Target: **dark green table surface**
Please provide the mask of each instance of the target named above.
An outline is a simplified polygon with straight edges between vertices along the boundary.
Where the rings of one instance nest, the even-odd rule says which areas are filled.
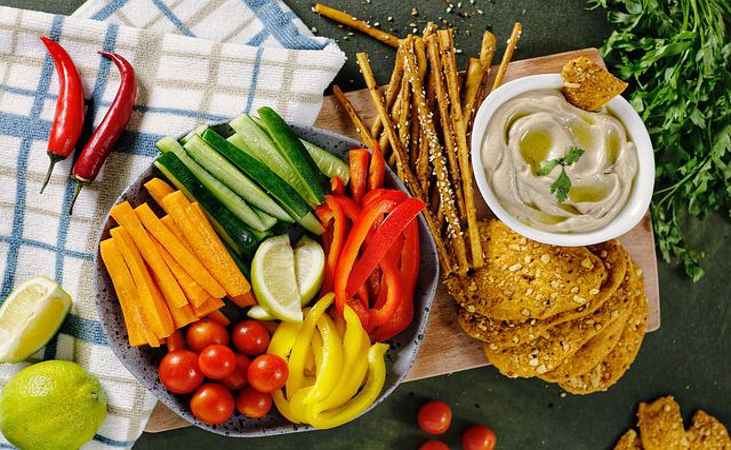
[[[254,448],[258,450],[279,449],[414,449],[427,438],[415,425],[416,408],[427,399],[438,398],[452,405],[455,417],[450,432],[441,438],[453,448],[459,448],[459,433],[471,423],[485,423],[497,432],[499,449],[608,449],[628,426],[633,425],[637,402],[670,393],[678,399],[687,420],[693,411],[701,407],[731,426],[731,302],[728,282],[731,271],[731,250],[725,247],[731,227],[725,219],[713,218],[693,226],[694,235],[709,254],[706,263],[707,277],[693,285],[675,269],[665,264],[660,265],[662,329],[647,336],[638,358],[624,378],[608,392],[585,397],[561,396],[561,389],[537,380],[513,380],[503,377],[493,368],[477,369],[402,385],[389,399],[365,417],[339,429],[254,440],[227,439],[192,428],[158,434],[144,434],[134,449],[171,449]],[[503,45],[514,20],[523,22],[524,32],[516,59],[599,45],[610,32],[602,11],[586,11],[583,0],[475,0],[475,6],[464,0],[461,11],[472,16],[464,19],[447,13],[445,0],[398,1],[390,0],[330,1],[361,18],[372,18],[397,34],[406,34],[412,22],[420,29],[427,20],[443,18],[458,26],[457,44],[467,56],[477,54],[482,30],[491,27]],[[373,62],[388,61],[373,66],[380,81],[388,80],[393,50],[362,36],[349,36],[344,31],[310,12],[311,1],[289,0],[290,4],[305,22],[321,34],[337,38],[350,60],[336,81],[346,89],[363,87],[353,61],[354,51],[369,51]],[[71,13],[82,1],[24,0],[0,0],[0,4],[66,14]],[[411,7],[416,7],[419,15],[411,16]],[[476,14],[477,6],[484,11],[483,15]]]

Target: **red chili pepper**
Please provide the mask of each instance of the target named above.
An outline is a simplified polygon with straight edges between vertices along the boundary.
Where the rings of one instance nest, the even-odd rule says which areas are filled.
[[[370,154],[367,149],[354,149],[349,151],[348,155],[349,161],[350,182],[353,199],[360,205],[361,201],[367,190],[368,170]]]
[[[383,187],[385,176],[385,162],[382,151],[378,145],[376,148],[372,149],[371,158],[368,175],[368,189],[371,190],[381,188]]]
[[[362,245],[377,218],[383,214],[388,213],[396,207],[399,202],[389,199],[384,199],[376,202],[368,208],[364,209],[354,224],[346,240],[337,263],[334,285],[336,298],[335,302],[338,313],[342,314],[346,304],[352,307],[359,317],[364,328],[368,329],[368,311],[363,309],[358,302],[353,301],[352,297],[345,293],[352,269]]]
[[[373,271],[384,258],[393,245],[409,225],[425,207],[425,202],[415,198],[408,198],[398,205],[386,218],[370,240],[361,257],[352,269],[347,285],[346,294],[350,296],[362,286]]]
[[[40,36],[41,40],[46,47],[54,63],[55,70],[59,79],[59,93],[57,98],[55,112],[49,135],[47,152],[50,162],[45,178],[40,191],[42,193],[47,185],[56,163],[68,157],[73,151],[82,131],[84,119],[84,96],[82,83],[78,72],[70,56],[60,44],[45,36]]]
[[[345,193],[345,186],[340,177],[336,176],[335,176],[331,178],[331,190],[333,194],[342,195],[346,194]]]
[[[101,55],[112,60],[120,73],[121,83],[114,99],[106,114],[82,150],[73,167],[71,177],[77,181],[76,191],[70,207],[70,213],[83,185],[92,182],[98,174],[113,145],[121,135],[126,127],[132,113],[137,91],[136,80],[134,70],[130,63],[121,56],[115,53],[100,51]]]
[[[380,342],[391,338],[397,335],[407,328],[413,319],[414,308],[413,301],[414,292],[419,273],[420,261],[420,242],[418,221],[412,221],[404,234],[404,241],[400,257],[400,268],[403,284],[403,301],[399,303],[396,309],[386,322],[376,329],[371,333],[374,341]]]

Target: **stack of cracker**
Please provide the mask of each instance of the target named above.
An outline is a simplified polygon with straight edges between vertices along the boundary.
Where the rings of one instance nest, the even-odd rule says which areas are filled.
[[[640,403],[637,415],[639,432],[630,429],[620,438],[613,450],[731,450],[731,439],[725,426],[719,421],[700,409],[694,414],[691,427],[685,431],[683,420],[679,406],[672,396],[660,397],[650,404]]]
[[[606,390],[618,381],[636,358],[645,334],[648,311],[641,272],[634,264],[625,248],[616,240],[589,247],[556,247],[532,241],[514,232],[496,219],[480,223],[480,234],[485,255],[485,266],[467,277],[451,277],[446,280],[447,287],[459,305],[459,323],[467,334],[483,342],[486,359],[507,377],[537,377],[559,385],[572,394],[587,394]]]

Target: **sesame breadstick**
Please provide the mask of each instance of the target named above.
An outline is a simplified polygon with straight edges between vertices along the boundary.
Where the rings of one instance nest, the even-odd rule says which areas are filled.
[[[430,158],[434,166],[436,177],[436,186],[439,192],[440,202],[444,205],[445,215],[448,225],[449,238],[453,245],[457,259],[457,273],[466,274],[469,269],[469,265],[466,254],[466,249],[459,221],[454,202],[454,198],[444,157],[443,150],[434,127],[433,114],[427,109],[423,85],[417,74],[415,56],[407,53],[405,57],[405,66],[404,71],[410,82],[417,107],[418,117],[424,130],[425,137],[428,141]]]
[[[428,51],[431,70],[431,75],[434,82],[435,92],[439,114],[448,166],[451,182],[454,189],[455,202],[457,206],[460,221],[466,217],[464,198],[461,184],[460,169],[457,159],[457,146],[455,138],[455,132],[449,110],[449,99],[443,78],[443,68],[440,55],[439,44],[437,40],[437,35],[432,35],[427,40]],[[440,30],[438,34],[443,33]]]
[[[396,53],[394,64],[390,79],[385,91],[385,105],[387,109],[390,109],[393,105],[399,92],[403,75],[403,51],[400,45]],[[378,115],[374,120],[371,129],[371,134],[377,137],[382,129],[382,123]]]
[[[473,182],[473,177],[468,144],[467,143],[467,132],[460,102],[459,83],[457,75],[456,58],[451,30],[444,30],[438,32],[440,45],[446,64],[445,71],[451,107],[451,115],[455,129],[459,164],[462,175],[462,182],[466,211],[467,230],[469,237],[473,268],[481,268],[484,264],[484,257],[479,234],[476,205],[474,201]]]
[[[504,53],[491,89],[488,93],[494,90],[501,85],[504,79],[507,68],[512,58],[513,54],[522,35],[522,26],[520,22],[516,22],[513,28]]]
[[[380,116],[383,122],[385,130],[393,144],[393,149],[397,159],[397,164],[403,166],[404,180],[411,191],[416,197],[426,201],[426,197],[414,175],[410,168],[406,162],[406,155],[398,140],[394,126],[389,116],[380,93],[368,59],[367,53],[357,53],[356,58],[373,101]],[[446,248],[430,211],[426,208],[422,213],[429,228],[435,243],[445,275],[450,274],[453,270],[450,255]]]
[[[347,114],[360,137],[362,143],[366,145],[368,148],[373,149],[378,145],[377,141],[373,138],[352,104],[337,85],[333,85],[333,92],[336,98]]]
[[[399,38],[391,34],[377,28],[347,13],[325,5],[318,3],[314,5],[313,10],[317,13],[338,23],[349,27],[368,35],[385,44],[395,48],[399,46]]]

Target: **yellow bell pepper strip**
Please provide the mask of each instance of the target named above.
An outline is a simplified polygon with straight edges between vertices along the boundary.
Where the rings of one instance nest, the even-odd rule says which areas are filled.
[[[343,341],[343,346],[345,359],[344,361],[342,375],[336,386],[327,398],[313,406],[316,414],[342,405],[353,397],[363,382],[367,372],[368,364],[367,354],[370,346],[370,341],[356,314],[350,307],[346,306],[344,313],[347,326]]]
[[[312,377],[316,377],[319,371],[318,368],[322,365],[323,349],[323,341],[320,333],[314,333],[313,335],[311,349],[312,351],[308,353],[308,356],[305,370],[307,375]]]
[[[287,360],[299,333],[302,323],[290,322],[281,322],[276,329],[270,341],[267,353],[274,354]]]
[[[292,349],[295,343],[301,327],[302,323],[286,322],[281,322],[275,331],[271,339],[267,352],[268,353],[277,355],[287,360]],[[289,403],[285,397],[282,388],[273,393],[273,399],[278,411],[289,421],[295,423],[300,423],[299,419],[295,418],[291,411]]]
[[[317,365],[317,370],[315,382],[313,388],[303,400],[306,406],[324,400],[335,389],[343,374],[343,340],[337,332],[334,322],[329,315],[325,314],[317,321],[317,327],[322,339],[321,355],[315,354]]]
[[[385,383],[386,371],[384,356],[388,348],[388,344],[376,343],[368,350],[368,373],[366,383],[358,395],[341,407],[324,412],[314,417],[310,417],[309,423],[314,427],[320,429],[327,429],[336,427],[349,422],[353,420],[370,407],[380,394]]]
[[[301,328],[294,345],[289,360],[289,376],[286,385],[286,391],[290,397],[304,386],[304,369],[306,362],[307,354],[311,349],[312,336],[315,330],[316,324],[334,300],[334,294],[331,293],[324,296],[316,303],[304,317]]]

